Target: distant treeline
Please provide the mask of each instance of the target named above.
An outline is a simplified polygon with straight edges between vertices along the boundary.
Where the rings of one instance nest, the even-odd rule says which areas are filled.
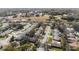
[[[30,11],[36,11],[48,14],[53,15],[59,15],[71,13],[75,13],[75,14],[79,12],[79,9],[75,9],[74,7],[74,9],[62,8],[2,8],[4,9],[0,9],[0,16],[5,16],[12,15],[18,13],[22,12],[20,13],[26,13]]]

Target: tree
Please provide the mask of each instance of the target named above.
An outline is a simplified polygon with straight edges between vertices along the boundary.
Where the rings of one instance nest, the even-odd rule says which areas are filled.
[[[49,19],[52,19],[52,16],[49,16]]]
[[[13,15],[13,18],[16,18],[17,16],[18,15]]]
[[[66,17],[62,17],[62,19],[69,21],[78,21],[79,19],[79,17],[75,15],[69,15]]]
[[[73,26],[74,29],[79,32],[79,24],[78,23],[74,23]]]
[[[13,42],[11,42],[11,46],[14,48],[16,48],[19,44],[15,41]]]
[[[31,51],[35,51],[36,49],[36,48],[35,44],[31,43],[27,43],[25,44],[24,44],[17,48],[17,50],[22,51],[27,51],[27,50]]]

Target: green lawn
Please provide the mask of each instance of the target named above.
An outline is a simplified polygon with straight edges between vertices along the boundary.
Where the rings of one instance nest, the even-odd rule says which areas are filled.
[[[63,51],[63,49],[57,48],[53,48],[49,49],[49,51]]]
[[[3,40],[5,37],[6,36],[0,36],[0,40]]]

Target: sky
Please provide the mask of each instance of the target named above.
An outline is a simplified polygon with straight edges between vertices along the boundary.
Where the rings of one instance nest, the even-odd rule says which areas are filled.
[[[57,7],[64,8],[73,8],[71,7],[78,8],[78,6],[79,8],[78,3],[79,5],[78,0],[1,0],[0,3],[0,7],[3,8],[8,8],[6,7],[11,8],[21,8],[19,7],[24,8],[39,8],[37,7],[42,8],[40,7],[45,8],[47,7],[50,8],[52,7],[53,8],[59,8]]]

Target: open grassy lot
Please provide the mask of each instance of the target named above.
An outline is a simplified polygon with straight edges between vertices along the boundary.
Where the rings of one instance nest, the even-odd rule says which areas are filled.
[[[25,20],[30,19],[38,21],[47,21],[45,20],[49,19],[49,15],[45,15],[47,16],[41,16],[37,17],[35,16],[27,17],[23,17],[11,18],[9,19],[12,19],[12,22],[14,18],[14,21],[19,21],[16,19],[27,19]]]

